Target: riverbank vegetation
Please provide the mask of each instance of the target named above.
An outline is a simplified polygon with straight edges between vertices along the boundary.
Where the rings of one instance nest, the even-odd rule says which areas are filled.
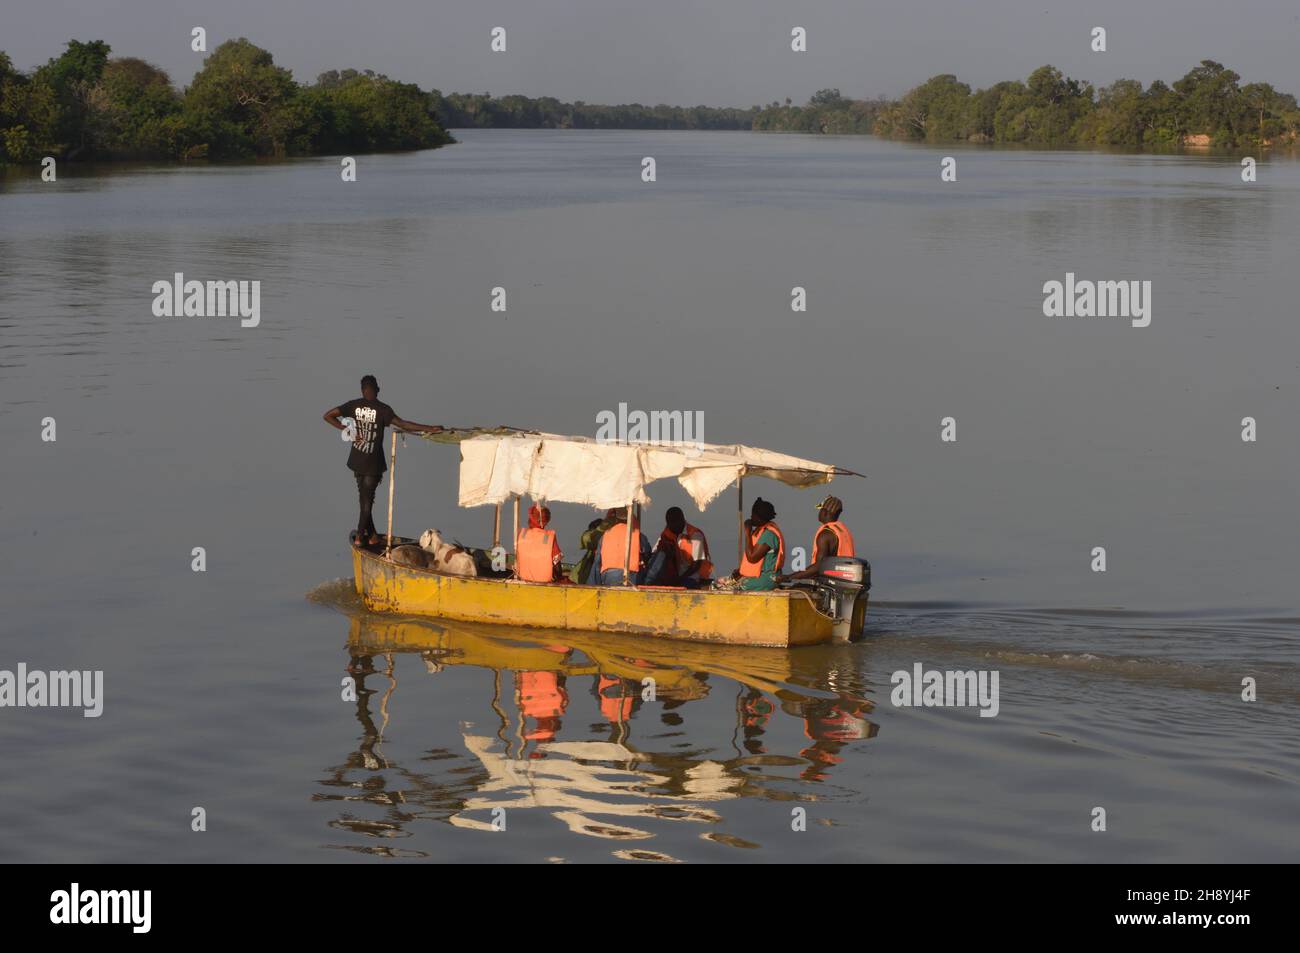
[[[814,94],[805,106],[793,105],[788,97],[783,104],[776,102],[764,107],[754,116],[752,128],[756,131],[819,133],[844,135],[851,134],[872,134],[879,117],[894,104],[887,99],[857,100],[842,96],[838,89],[823,89]]]
[[[1070,78],[1051,65],[1038,68],[1024,81],[1003,82],[978,91],[949,74],[934,76],[879,112],[872,127],[877,135],[926,142],[956,141],[1147,148],[1194,146],[1228,147],[1294,145],[1300,135],[1300,112],[1295,95],[1277,91],[1268,83],[1240,84],[1240,76],[1216,61],[1205,60],[1170,85],[1158,80],[1145,87],[1138,81],[1121,79],[1099,89]]]
[[[357,153],[437,147],[454,141],[447,128],[530,128],[740,130],[834,134],[870,134],[913,141],[1138,147],[1295,145],[1300,137],[1300,110],[1295,96],[1263,83],[1241,84],[1239,74],[1207,59],[1171,85],[1121,79],[1098,89],[1044,65],[1023,81],[1007,81],[977,91],[950,74],[936,75],[896,100],[848,98],[837,89],[820,89],[803,107],[780,101],[747,109],[633,104],[603,105],[538,98],[425,91],[368,70],[328,71],[311,84],[300,84],[263,49],[243,38],[223,43],[209,55],[189,86],[177,91],[166,72],[137,58],[115,58],[104,41],[71,41],[62,55],[25,74],[0,50],[0,164],[38,163],[44,156],[84,160],[232,158]]]
[[[662,105],[648,106],[640,104],[606,105],[591,104],[580,101],[566,103],[552,97],[533,98],[515,95],[494,98],[489,93],[477,94],[451,93],[444,96],[436,89],[431,93],[437,114],[447,128],[531,128],[697,130],[751,130],[759,107],[745,109],[698,106],[688,107]]]
[[[64,53],[27,74],[15,70],[9,57],[0,51],[0,164],[38,163],[44,156],[83,160],[226,158],[372,152],[436,147],[453,141],[439,121],[429,93],[370,71],[330,71],[308,86],[295,82],[288,69],[276,66],[270,53],[242,38],[217,46],[184,92],[175,89],[165,71],[137,58],[113,58],[108,43],[70,41]]]
[[[1137,148],[1294,145],[1300,136],[1300,109],[1294,95],[1277,91],[1268,83],[1241,84],[1239,74],[1207,59],[1170,85],[1158,80],[1145,87],[1139,81],[1123,79],[1097,89],[1047,65],[1036,70],[1024,81],[1007,81],[976,91],[949,73],[933,77],[897,99],[853,99],[832,88],[819,90],[801,107],[788,100],[748,109],[564,103],[552,98],[431,93],[438,115],[446,127],[665,129],[737,129],[846,135],[869,134],[914,141],[1103,146]]]

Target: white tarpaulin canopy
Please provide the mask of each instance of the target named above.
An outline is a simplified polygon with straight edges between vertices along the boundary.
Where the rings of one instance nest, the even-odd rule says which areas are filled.
[[[858,475],[848,470],[763,449],[740,445],[604,443],[592,438],[532,433],[478,436],[462,441],[458,505],[465,507],[502,503],[516,496],[528,496],[540,501],[586,504],[603,510],[632,503],[650,503],[645,487],[655,480],[675,477],[701,511],[740,476],[764,476],[798,488],[828,483],[837,475]]]

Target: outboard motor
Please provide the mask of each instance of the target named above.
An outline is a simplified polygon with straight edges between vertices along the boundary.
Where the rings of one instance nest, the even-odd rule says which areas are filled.
[[[871,568],[868,560],[847,556],[829,556],[816,563],[817,575],[812,581],[819,609],[835,619],[833,635],[836,641],[853,641],[861,639],[871,583]]]

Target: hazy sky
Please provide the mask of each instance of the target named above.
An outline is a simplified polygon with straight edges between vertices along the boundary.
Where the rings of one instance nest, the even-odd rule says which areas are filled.
[[[330,68],[371,68],[399,79],[444,90],[552,95],[565,100],[749,106],[787,97],[802,101],[818,88],[833,86],[852,96],[896,95],[937,72],[953,72],[976,87],[1025,75],[1046,62],[1099,85],[1120,77],[1173,80],[1204,58],[1220,60],[1250,81],[1267,81],[1288,92],[1300,92],[1300,0],[1075,0],[899,0],[889,3],[853,0],[406,0],[0,0],[0,46],[25,70],[58,53],[69,38],[108,40],[116,55],[139,56],[167,69],[178,86],[187,85],[203,57],[189,49],[191,27],[206,27],[210,50],[223,40],[242,35],[267,48],[302,81]],[[1090,29],[1098,25],[1108,30],[1108,53],[1090,52]],[[809,52],[790,52],[791,27],[808,29]],[[490,29],[507,29],[508,51],[489,52]]]

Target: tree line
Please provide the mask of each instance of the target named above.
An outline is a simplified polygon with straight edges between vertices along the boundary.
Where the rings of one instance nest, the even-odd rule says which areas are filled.
[[[1205,59],[1172,85],[1157,80],[1145,88],[1138,80],[1121,79],[1099,89],[1069,77],[1051,65],[1038,68],[1023,82],[1009,80],[975,92],[951,74],[936,75],[878,111],[871,129],[876,135],[927,142],[957,141],[1154,148],[1199,145],[1225,147],[1294,145],[1300,135],[1300,112],[1295,95],[1276,91],[1269,83],[1240,84],[1240,76],[1220,63]]]
[[[566,103],[554,98],[426,91],[369,70],[331,70],[311,84],[297,84],[289,70],[276,65],[270,52],[242,38],[223,43],[209,55],[189,86],[178,91],[165,71],[141,59],[113,57],[107,42],[70,40],[63,53],[26,74],[15,69],[9,56],[0,50],[0,164],[38,163],[44,156],[80,160],[148,160],[233,159],[431,148],[451,143],[450,127],[640,129],[750,129],[756,109]]]
[[[894,104],[887,99],[857,100],[842,96],[839,90],[830,88],[817,91],[804,106],[793,105],[788,97],[783,104],[778,101],[760,109],[754,117],[752,128],[756,131],[818,133],[844,135],[874,133],[878,117]]]
[[[608,106],[513,95],[494,99],[490,94],[431,93],[440,119],[447,127],[669,129],[738,129],[847,135],[868,134],[908,140],[1156,148],[1201,145],[1225,147],[1295,145],[1300,136],[1300,113],[1295,96],[1265,83],[1240,84],[1240,75],[1214,61],[1205,60],[1171,85],[1158,80],[1145,87],[1139,81],[1122,79],[1100,88],[1068,77],[1051,65],[1037,68],[1025,81],[1006,81],[978,91],[949,74],[934,76],[897,99],[852,99],[833,88],[819,90],[801,107],[789,99],[747,109],[628,105]]]
[[[689,107],[633,104],[611,105],[588,104],[582,101],[567,103],[552,97],[529,98],[518,94],[494,98],[490,93],[474,94],[450,93],[445,96],[434,89],[435,110],[448,128],[510,128],[704,130],[750,130],[759,107],[746,109],[699,106]]]
[[[0,164],[38,163],[44,156],[78,160],[235,158],[385,151],[436,147],[453,141],[439,120],[431,95],[412,84],[401,83],[369,70],[329,71],[308,86],[295,82],[289,70],[275,65],[271,53],[240,37],[217,46],[184,92],[175,90],[166,72],[138,58],[113,58],[108,43],[70,41],[64,53],[27,74],[14,70],[11,59],[0,50]]]
[[[1171,85],[1122,79],[1098,89],[1044,65],[1023,81],[1007,81],[976,91],[950,73],[934,76],[897,99],[848,99],[837,89],[818,90],[803,107],[780,101],[747,109],[658,105],[566,103],[555,98],[426,91],[369,70],[331,70],[302,85],[265,50],[240,37],[216,48],[184,91],[178,91],[164,71],[138,58],[113,58],[107,42],[70,40],[64,53],[28,73],[19,72],[0,50],[0,165],[38,162],[47,155],[65,159],[217,159],[373,152],[437,147],[453,142],[448,128],[530,128],[740,130],[876,135],[907,140],[1110,146],[1141,148],[1199,144],[1228,147],[1294,145],[1300,137],[1300,112],[1296,98],[1265,83],[1240,84],[1239,74],[1207,59]]]

